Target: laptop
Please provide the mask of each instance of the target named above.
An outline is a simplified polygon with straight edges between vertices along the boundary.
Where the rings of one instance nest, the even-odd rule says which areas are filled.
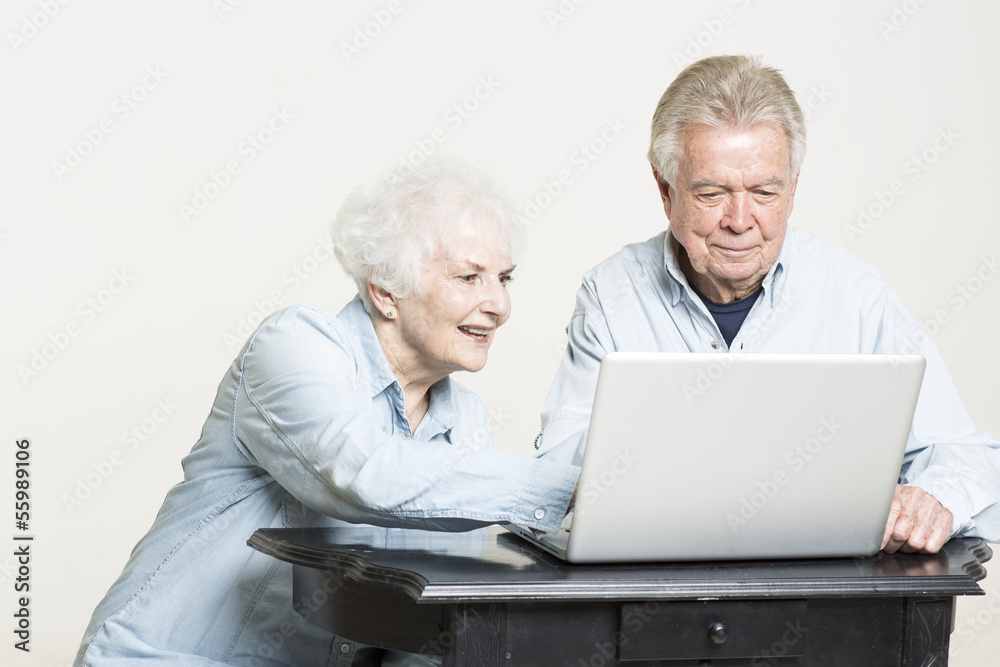
[[[926,361],[918,355],[629,353],[613,351],[601,363],[575,505],[567,529],[545,534],[518,526],[507,527],[560,558],[576,563],[871,556],[879,550],[904,454]]]

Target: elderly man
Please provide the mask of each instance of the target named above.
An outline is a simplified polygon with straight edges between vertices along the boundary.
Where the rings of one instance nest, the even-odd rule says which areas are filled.
[[[976,431],[931,340],[875,270],[829,242],[787,227],[806,145],[803,115],[782,75],[751,57],[726,56],[703,59],[684,70],[664,93],[654,114],[649,158],[670,228],[646,242],[630,245],[585,274],[568,332],[569,345],[542,412],[542,433],[535,445],[546,456],[580,462],[601,358],[610,351],[750,353],[917,353],[927,358],[926,370],[899,480],[882,544],[884,551],[935,553],[952,536],[978,536],[994,541],[1000,539],[1000,445],[985,432]]]

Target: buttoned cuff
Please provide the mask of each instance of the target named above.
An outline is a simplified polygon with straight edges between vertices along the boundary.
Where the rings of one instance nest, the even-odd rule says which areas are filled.
[[[548,532],[557,530],[568,510],[569,503],[575,489],[581,468],[543,459],[536,459],[529,475],[521,488],[520,499],[516,512],[515,523],[528,527]]]
[[[931,473],[925,472],[911,482],[904,484],[920,488],[934,497],[938,502],[952,513],[953,519],[951,537],[961,536],[966,531],[972,528],[974,524],[966,496],[958,489],[952,488],[946,481]]]

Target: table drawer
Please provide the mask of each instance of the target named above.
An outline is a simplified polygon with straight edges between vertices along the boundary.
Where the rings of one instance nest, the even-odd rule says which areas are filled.
[[[735,601],[636,602],[622,603],[620,611],[619,659],[623,661],[749,658],[775,658],[801,656],[805,651],[808,632],[806,622],[807,600],[739,600]]]

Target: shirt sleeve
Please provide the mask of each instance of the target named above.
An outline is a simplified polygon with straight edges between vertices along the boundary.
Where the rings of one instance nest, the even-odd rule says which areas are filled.
[[[546,399],[541,416],[542,430],[536,442],[537,455],[546,459],[581,466],[601,361],[606,354],[616,348],[598,296],[592,284],[585,282],[578,291],[575,310],[567,328],[568,342],[563,358]]]
[[[368,390],[360,375],[347,334],[311,311],[291,309],[263,326],[255,335],[242,358],[240,385],[234,415],[234,436],[247,456],[302,502],[320,512],[347,521],[389,526],[446,530],[466,530],[490,523],[513,522],[543,530],[556,530],[566,512],[580,469],[563,463],[493,450],[488,442],[419,441],[388,433],[384,424],[376,423]]]
[[[899,483],[919,487],[932,495],[953,514],[952,535],[962,537],[979,537],[993,542],[1000,541],[1000,444],[987,433],[976,429],[962,402],[939,353],[931,338],[888,288],[887,307],[884,326],[891,349],[878,350],[889,353],[920,354],[926,359],[926,366],[901,472]]]

